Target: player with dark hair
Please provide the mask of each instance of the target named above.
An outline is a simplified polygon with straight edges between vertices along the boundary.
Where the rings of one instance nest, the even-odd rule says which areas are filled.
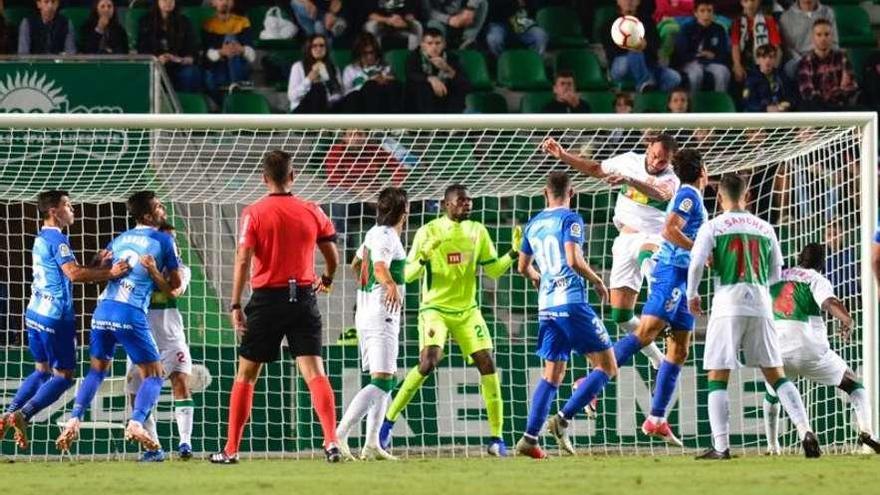
[[[157,289],[152,293],[148,313],[151,333],[155,339],[161,358],[164,373],[171,383],[175,421],[179,440],[178,453],[180,458],[186,460],[192,457],[191,441],[193,425],[194,405],[188,383],[189,378],[192,373],[192,362],[190,350],[186,338],[182,316],[177,307],[177,299],[182,296],[188,287],[191,279],[191,271],[182,261],[177,252],[181,286],[172,291],[166,283],[157,283]],[[127,374],[126,389],[132,405],[142,381],[136,367],[129,359]],[[142,260],[154,280],[165,281],[165,274],[158,271],[155,260],[146,255]],[[160,449],[144,451],[141,460],[149,462],[160,462],[165,460],[165,452]],[[143,425],[158,444],[155,414],[149,414]],[[169,223],[164,223],[157,229],[175,237],[176,228]]]
[[[243,209],[234,269],[231,308],[231,319],[236,331],[241,337],[239,349],[239,364],[229,401],[227,441],[223,449],[210,457],[210,462],[218,464],[237,464],[241,439],[252,408],[254,390],[264,363],[278,361],[282,340],[286,337],[289,349],[307,386],[324,435],[324,451],[328,462],[342,461],[335,431],[336,424],[335,397],[329,380],[325,373],[322,358],[322,323],[315,293],[329,293],[338,264],[335,229],[329,219],[317,205],[302,200],[291,193],[294,177],[290,154],[274,149],[263,156],[263,181],[270,194]],[[325,261],[325,272],[318,278],[315,272],[315,251],[317,247]],[[242,311],[241,300],[249,273],[252,294],[246,310]]]
[[[771,286],[776,333],[778,337],[785,375],[791,378],[803,377],[813,382],[838,388],[848,394],[854,410],[858,435],[857,442],[868,453],[880,453],[880,444],[873,436],[871,404],[865,389],[855,374],[838,354],[830,348],[827,335],[827,328],[822,316],[822,311],[827,311],[841,323],[840,336],[846,340],[854,327],[853,319],[840,299],[835,296],[831,282],[822,274],[825,264],[825,249],[822,244],[810,243],[803,248],[798,257],[798,266],[783,270],[780,281]],[[768,454],[782,454],[778,440],[779,400],[770,385],[766,384],[766,394],[763,402],[765,430],[768,444]]]
[[[367,416],[366,440],[361,453],[361,459],[395,459],[379,445],[379,431],[390,401],[391,393],[396,383],[394,375],[397,370],[397,359],[399,348],[400,319],[404,300],[404,269],[406,261],[406,253],[400,238],[408,212],[408,198],[405,189],[390,187],[379,192],[376,224],[367,233],[352,262],[352,266],[358,281],[356,325],[363,370],[371,374],[371,382],[362,388],[351,401],[337,429],[337,434],[342,455],[349,460],[354,459],[346,442],[350,429]]]
[[[672,157],[679,148],[674,138],[667,134],[659,134],[649,141],[645,154],[629,152],[599,162],[565,151],[557,141],[550,137],[543,143],[542,150],[588,176],[601,179],[613,186],[621,186],[615,206],[613,221],[619,233],[612,246],[612,263],[609,286],[610,290],[611,318],[626,333],[634,332],[640,322],[634,313],[636,301],[644,279],[653,269],[652,257],[663,241],[661,235],[665,222],[667,208],[679,186],[680,181],[669,165]],[[640,351],[647,356],[655,370],[660,368],[664,355],[653,341]]]
[[[38,194],[37,205],[42,221],[42,227],[34,242],[32,253],[33,278],[30,299],[25,316],[30,351],[35,363],[35,370],[24,380],[0,417],[0,440],[11,425],[15,430],[15,440],[20,448],[27,448],[28,441],[27,432],[28,423],[33,416],[56,401],[73,384],[76,365],[76,336],[72,284],[104,281],[125,275],[129,269],[128,264],[121,260],[111,267],[85,267],[78,264],[63,229],[75,223],[75,214],[68,192],[61,190],[50,190]]]
[[[786,378],[773,319],[773,304],[769,287],[781,279],[782,255],[778,240],[772,226],[747,211],[747,182],[737,175],[726,175],[719,184],[719,201],[724,213],[703,224],[698,233],[692,249],[688,273],[687,294],[689,311],[695,316],[702,314],[699,285],[707,260],[712,257],[715,285],[704,350],[703,366],[708,372],[708,408],[713,444],[697,459],[710,460],[729,460],[729,401],[727,386],[731,370],[740,368],[740,354],[746,367],[760,367],[766,381],[770,384],[797,430],[806,458],[821,457],[821,451],[799,392],[793,383]]]
[[[700,153],[692,148],[676,152],[672,159],[672,165],[681,185],[669,207],[666,221],[661,233],[664,239],[659,251],[655,256],[656,264],[651,275],[650,292],[636,330],[620,339],[614,346],[618,366],[624,366],[638,350],[654,341],[668,325],[672,331],[667,341],[666,356],[658,370],[650,414],[641,427],[644,434],[661,438],[673,445],[682,446],[681,442],[673,433],[666,419],[668,406],[672,399],[681,369],[687,358],[691,335],[695,327],[694,317],[688,310],[685,295],[690,254],[698,229],[708,219],[703,200],[703,191],[708,181],[708,174]]]
[[[491,351],[493,347],[492,338],[477,303],[478,270],[481,266],[484,273],[495,279],[503,275],[517,258],[522,235],[521,227],[514,228],[512,248],[500,257],[484,224],[469,219],[472,207],[472,200],[465,185],[455,184],[447,187],[442,204],[446,214],[424,225],[417,230],[406,262],[405,273],[406,283],[421,279],[421,296],[419,312],[420,355],[418,364],[409,372],[389,408],[380,432],[380,444],[386,451],[390,445],[390,434],[395,421],[441,360],[447,339],[451,335],[468,361],[475,364],[480,374],[481,392],[487,409],[490,432],[488,451],[490,455],[505,456],[508,450],[502,438],[503,424],[503,407],[499,377]]]
[[[81,421],[111,367],[117,343],[121,344],[131,361],[138,367],[143,381],[137,392],[130,419],[125,430],[125,438],[136,441],[147,450],[154,450],[160,447],[143,425],[157,402],[163,382],[163,371],[158,349],[151,333],[147,313],[152,293],[158,284],[167,284],[171,291],[180,288],[181,282],[176,248],[172,236],[157,229],[168,221],[164,206],[152,191],[141,191],[131,196],[127,202],[128,211],[136,226],[113,239],[106,250],[114,261],[125,260],[132,268],[127,276],[111,281],[101,295],[93,316],[90,337],[91,368],[78,390],[71,416],[55,444],[64,452],[77,437]],[[155,272],[167,272],[167,279],[153,279]],[[148,268],[155,263],[155,269]]]
[[[600,276],[595,273],[583,257],[584,225],[581,216],[569,208],[574,192],[566,172],[553,172],[548,178],[544,192],[546,208],[531,219],[524,230],[524,237],[518,262],[518,271],[539,287],[538,308],[539,329],[537,354],[545,361],[543,377],[534,390],[529,412],[526,430],[516,446],[518,453],[537,459],[547,457],[537,442],[539,435],[566,371],[566,366],[572,351],[587,356],[592,366],[592,371],[558,413],[549,419],[548,428],[555,437],[560,448],[572,455],[576,454],[567,432],[569,421],[605,388],[608,382],[617,375],[617,367],[610,339],[601,320],[589,305],[585,280],[589,281],[602,301],[608,300],[608,292]],[[532,264],[534,259],[537,269]]]

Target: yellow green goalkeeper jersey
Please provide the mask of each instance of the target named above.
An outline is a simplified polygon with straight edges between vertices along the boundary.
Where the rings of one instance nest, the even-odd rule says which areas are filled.
[[[454,312],[464,311],[477,306],[478,267],[482,267],[486,274],[496,280],[512,266],[514,258],[510,255],[498,256],[495,247],[485,226],[479,222],[468,220],[456,222],[444,216],[423,225],[416,233],[407,260],[405,271],[405,280],[410,283],[422,276],[420,310],[431,309]],[[423,264],[418,260],[418,254],[424,247],[432,244],[436,240],[441,241],[432,252],[427,263]]]

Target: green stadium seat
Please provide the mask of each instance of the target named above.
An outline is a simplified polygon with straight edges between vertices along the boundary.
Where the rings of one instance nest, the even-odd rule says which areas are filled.
[[[592,113],[614,113],[614,105],[615,93],[604,91],[595,91],[593,92],[582,92],[580,97],[590,105]]]
[[[857,81],[862,84],[865,73],[865,65],[870,57],[876,52],[880,51],[873,48],[863,47],[859,47],[855,48],[851,48],[847,49],[848,56],[854,71]]]
[[[667,111],[666,105],[667,99],[667,93],[656,91],[636,94],[634,100],[634,113],[666,113]]]
[[[520,113],[542,113],[544,107],[554,99],[553,93],[548,91],[542,91],[538,92],[525,93],[520,101]]]
[[[138,37],[140,19],[149,13],[150,9],[146,7],[134,7],[127,10],[123,25],[125,28],[128,35],[129,43],[131,49],[136,49],[139,36]]]
[[[342,71],[352,62],[352,54],[350,49],[339,48],[331,50],[331,58],[338,69],[340,77],[341,78]]]
[[[406,82],[406,61],[411,51],[404,49],[393,49],[395,50],[390,50],[385,53],[385,60],[390,66],[397,80],[401,82],[402,84]]]
[[[200,93],[194,93],[178,92],[177,96],[181,109],[181,113],[188,114],[202,114],[209,113],[209,106],[204,94]]]
[[[835,15],[837,31],[839,36],[840,46],[845,48],[856,47],[877,47],[877,40],[873,33],[869,14],[860,5],[837,5],[833,7]]]
[[[268,51],[261,61],[263,68],[266,82],[275,85],[285,91],[288,83],[291,66],[302,58],[302,50],[297,47],[292,49],[278,49]]]
[[[60,13],[69,19],[73,26],[75,39],[79,42],[80,33],[88,18],[90,13],[90,7],[67,7],[60,10]]]
[[[544,29],[549,35],[550,46],[554,48],[581,47],[586,46],[588,42],[583,33],[581,23],[580,17],[577,12],[570,8],[562,6],[551,6],[540,9],[537,13],[536,18],[538,25]]]
[[[549,89],[551,84],[547,77],[541,56],[535,51],[523,49],[506,50],[498,59],[498,84],[513,90],[529,91]]]
[[[499,114],[508,113],[507,103],[504,97],[494,92],[481,92],[469,93],[466,98],[466,108],[468,112],[475,113],[488,113]]]
[[[831,6],[838,5],[856,5],[860,4],[864,0],[822,0],[823,4]]]
[[[248,91],[241,91],[228,94],[225,98],[223,105],[223,113],[232,114],[271,114],[271,109],[267,100],[262,94]]]
[[[493,86],[485,59],[481,52],[474,50],[461,50],[455,52],[458,57],[464,71],[473,90],[478,91],[488,91],[494,88]]]
[[[724,92],[704,91],[695,94],[691,100],[691,111],[695,113],[735,113],[736,109],[735,104],[730,95]]]
[[[182,8],[182,13],[190,20],[193,27],[195,38],[200,45],[202,42],[201,36],[202,34],[202,26],[205,21],[213,16],[215,11],[212,7],[206,6],[190,6]]]
[[[30,6],[6,7],[3,12],[7,26],[14,28],[16,33],[21,21],[31,15],[35,10],[32,2]]]
[[[573,71],[578,91],[599,90],[605,90],[608,86],[608,82],[603,69],[596,55],[592,52],[585,49],[578,50],[566,50],[558,52],[555,62],[555,72],[557,73],[561,70],[568,70]]]
[[[606,37],[608,33],[604,33],[605,24],[618,16],[616,5],[607,5],[602,7],[598,7],[594,12],[591,40],[595,43],[601,43]]]

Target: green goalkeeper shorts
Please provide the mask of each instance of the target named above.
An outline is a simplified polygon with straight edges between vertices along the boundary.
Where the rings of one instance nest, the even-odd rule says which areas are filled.
[[[448,337],[451,336],[459,346],[463,356],[468,357],[477,351],[492,349],[493,345],[486,323],[478,307],[461,312],[449,312],[430,309],[422,310],[419,314],[419,327],[420,349],[432,346],[444,347]]]

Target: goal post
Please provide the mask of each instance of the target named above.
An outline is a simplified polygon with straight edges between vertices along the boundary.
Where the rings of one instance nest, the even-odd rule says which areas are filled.
[[[0,323],[8,330],[0,336],[0,397],[7,403],[32,365],[21,326],[30,288],[30,248],[39,226],[34,203],[37,192],[56,188],[71,191],[78,221],[68,232],[81,263],[130,225],[123,202],[134,191],[153,188],[168,206],[185,263],[193,269],[193,283],[179,303],[197,367],[192,380],[197,407],[193,446],[197,452],[218,450],[224,442],[229,393],[236,366],[235,339],[227,314],[240,209],[264,195],[259,161],[266,151],[279,148],[292,154],[296,169],[294,193],[321,205],[337,226],[342,262],[333,294],[319,298],[324,321],[324,356],[340,412],[364,381],[353,334],[356,281],[345,265],[374,220],[373,202],[380,188],[396,184],[409,190],[412,207],[403,241],[407,247],[416,229],[437,216],[442,192],[451,183],[464,183],[475,201],[471,218],[485,223],[500,253],[510,248],[511,230],[543,208],[542,188],[549,172],[568,168],[539,150],[542,140],[553,136],[567,149],[599,161],[630,151],[643,154],[646,137],[661,131],[702,152],[713,182],[726,172],[749,176],[752,211],[774,224],[788,263],[807,242],[827,242],[834,247],[829,276],[858,323],[852,341],[831,337],[832,346],[858,372],[875,407],[880,386],[877,291],[871,267],[871,242],[877,223],[877,121],[874,113],[792,114],[466,115],[309,116],[269,115],[6,114],[0,117]],[[443,363],[408,407],[394,430],[394,452],[409,455],[479,455],[488,436],[477,371],[463,360],[454,344],[447,346]],[[537,330],[537,296],[520,275],[509,272],[496,281],[482,276],[479,305],[493,336],[505,403],[505,438],[511,445],[524,428],[531,391],[540,375],[541,363],[534,353]],[[313,456],[322,439],[306,389],[284,353],[283,359],[264,370],[242,446],[245,456]],[[678,453],[636,431],[648,411],[655,373],[639,355],[603,394],[597,421],[575,421],[575,444],[596,453]],[[607,281],[611,265],[611,247],[617,232],[612,220],[616,188],[571,171],[576,192],[573,205],[586,222],[585,256]],[[709,446],[706,377],[701,368],[706,319],[701,318],[669,419],[689,449]],[[76,454],[95,456],[136,453],[112,427],[125,421],[124,354],[118,352],[112,375],[93,405]],[[837,453],[853,448],[849,403],[831,388],[798,382],[822,444]],[[749,451],[764,446],[761,410],[762,382],[753,371],[741,371],[731,382],[731,438],[734,448]],[[57,455],[52,442],[72,405],[73,389],[34,421],[31,458]],[[401,378],[418,360],[418,286],[408,285],[399,364]],[[88,362],[88,327],[100,287],[79,285],[75,290],[81,377]],[[157,413],[160,437],[166,450],[177,446],[167,387]],[[560,402],[569,397],[572,381],[586,373],[586,361],[576,358],[560,391]],[[619,336],[609,312],[591,293],[591,301],[615,339]],[[712,186],[705,197],[711,217],[719,212]],[[793,427],[787,426],[783,443],[793,445]],[[711,297],[711,285],[705,276],[700,292]],[[362,442],[363,428],[352,436],[352,447]],[[6,441],[1,453],[16,453]],[[876,406],[873,430],[880,431]],[[829,321],[829,335],[838,327]]]

